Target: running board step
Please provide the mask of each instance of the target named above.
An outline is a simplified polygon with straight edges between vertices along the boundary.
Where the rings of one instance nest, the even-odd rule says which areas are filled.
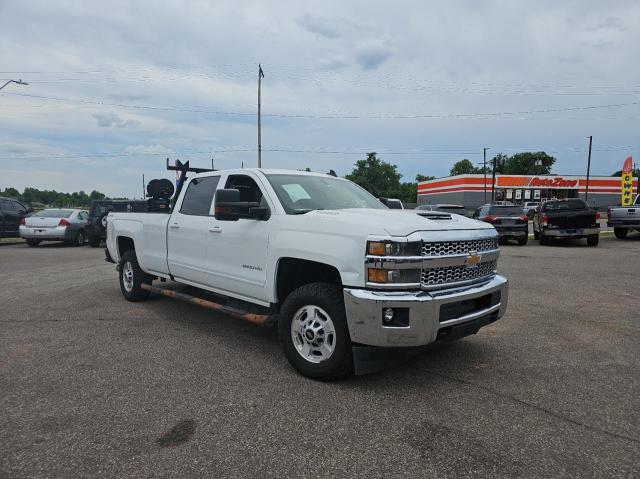
[[[139,286],[144,290],[171,298],[183,301],[216,311],[241,319],[248,321],[255,324],[265,325],[272,324],[275,319],[272,315],[257,314],[224,305],[170,289],[157,287],[143,283]]]

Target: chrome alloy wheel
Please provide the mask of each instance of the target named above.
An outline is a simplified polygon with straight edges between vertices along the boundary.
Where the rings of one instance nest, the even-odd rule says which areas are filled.
[[[324,361],[330,358],[334,351],[336,343],[336,334],[334,325],[329,315],[323,309],[313,305],[307,305],[299,309],[295,314],[291,323],[291,335],[293,343],[297,351],[305,360],[316,364]]]
[[[134,284],[134,274],[133,269],[131,264],[128,260],[122,267],[122,276],[124,288],[127,293],[129,293],[133,290]]]

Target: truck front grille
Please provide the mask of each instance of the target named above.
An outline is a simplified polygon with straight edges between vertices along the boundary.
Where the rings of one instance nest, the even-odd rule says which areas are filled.
[[[478,253],[498,249],[498,237],[473,240],[451,241],[433,242],[424,242],[422,248],[422,256],[446,256],[467,254],[471,251],[474,251]]]
[[[423,270],[421,274],[421,285],[426,288],[432,288],[458,282],[478,280],[484,277],[488,277],[494,274],[497,267],[497,260],[480,262],[477,266],[469,267],[465,265],[441,267],[432,268]]]

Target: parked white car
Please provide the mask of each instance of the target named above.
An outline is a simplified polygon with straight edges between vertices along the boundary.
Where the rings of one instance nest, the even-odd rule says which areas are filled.
[[[24,238],[29,246],[36,246],[43,241],[60,241],[78,246],[84,245],[86,240],[85,227],[89,216],[87,210],[64,208],[47,208],[22,219],[19,228],[19,233],[20,237]]]
[[[187,179],[170,214],[152,213],[109,213],[107,224],[108,256],[118,264],[121,292],[128,301],[147,299],[155,279],[170,280],[230,297],[266,311],[277,320],[279,336],[288,360],[301,373],[312,378],[331,379],[353,372],[352,345],[410,347],[470,335],[504,315],[508,298],[507,279],[497,274],[498,236],[492,225],[456,215],[443,219],[427,219],[412,211],[390,211],[373,196],[350,181],[322,174],[283,170],[244,169],[201,173]],[[217,309],[260,323],[262,316],[218,305]],[[172,290],[166,294],[184,299]]]

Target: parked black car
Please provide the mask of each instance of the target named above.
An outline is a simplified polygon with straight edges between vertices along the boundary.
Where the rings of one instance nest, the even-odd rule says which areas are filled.
[[[11,198],[0,197],[0,237],[19,237],[19,228],[21,221],[33,211],[32,208],[28,207],[19,201]]]
[[[599,242],[600,224],[600,213],[590,208],[582,199],[573,199],[564,200],[554,200],[543,203],[534,217],[533,225],[535,238],[539,240],[541,245],[546,245],[552,239],[586,238],[588,246],[597,246]]]
[[[518,244],[522,246],[526,245],[528,241],[528,217],[523,212],[521,207],[517,206],[487,204],[478,208],[474,213],[473,218],[490,223],[494,226],[498,233],[501,241],[505,241],[511,239],[517,240]]]
[[[125,200],[93,200],[90,206],[89,217],[85,230],[89,244],[93,247],[99,247],[102,240],[106,238],[106,217],[111,212],[121,212],[134,211],[135,205],[135,201]]]

